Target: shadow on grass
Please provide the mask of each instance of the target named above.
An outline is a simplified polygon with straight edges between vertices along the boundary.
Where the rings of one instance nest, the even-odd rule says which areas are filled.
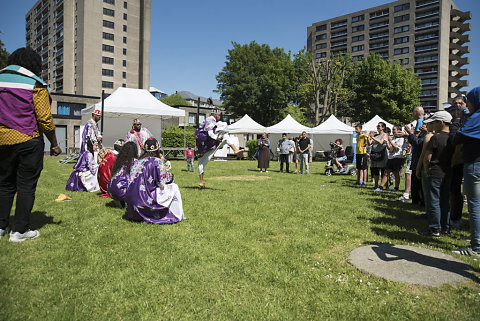
[[[203,188],[198,187],[200,186],[183,186],[182,189],[189,189],[200,190],[204,190],[221,191],[225,191],[224,189],[214,188],[206,186]]]
[[[407,249],[395,247],[393,244],[383,244],[373,243],[372,249],[378,257],[380,259],[385,262],[392,261],[404,260],[420,264],[420,265],[427,266],[457,274],[479,283],[480,279],[475,275],[470,272],[472,271],[479,272],[479,270],[465,263],[431,256],[419,253],[415,251]]]
[[[48,224],[52,224],[59,225],[63,222],[61,220],[57,221],[54,221],[54,217],[52,216],[47,216],[45,211],[36,211],[31,213],[30,227],[32,230],[39,229]]]

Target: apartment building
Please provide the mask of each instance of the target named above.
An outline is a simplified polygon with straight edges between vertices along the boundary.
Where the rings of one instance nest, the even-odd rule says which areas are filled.
[[[151,0],[39,0],[26,15],[26,45],[36,50],[42,56],[43,70],[41,77],[50,85],[54,92],[79,95],[99,96],[103,88],[108,95],[120,86],[134,88],[149,88],[150,68],[150,32]]]
[[[326,20],[317,22],[307,28],[307,48],[313,53],[316,58],[328,58],[333,54],[344,54],[350,51],[355,59],[361,60],[369,53],[377,53],[385,59],[398,61],[406,67],[413,67],[415,72],[419,75],[422,85],[420,100],[425,109],[430,110],[443,109],[442,104],[457,96],[465,93],[462,88],[468,86],[468,81],[460,79],[470,72],[466,67],[469,62],[469,58],[463,56],[471,51],[466,45],[470,40],[470,35],[464,34],[472,29],[467,21],[471,19],[471,13],[459,10],[452,0],[401,0]]]

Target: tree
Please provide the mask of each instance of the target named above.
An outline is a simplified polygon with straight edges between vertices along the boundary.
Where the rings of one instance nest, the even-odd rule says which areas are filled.
[[[351,85],[356,94],[345,113],[356,121],[363,122],[367,121],[377,114],[384,119],[392,123],[403,123],[411,120],[411,114],[414,107],[419,105],[419,95],[421,87],[421,83],[412,68],[406,69],[399,64],[385,60],[377,54],[369,54],[359,65],[354,76],[354,80]]]
[[[190,104],[183,98],[178,94],[172,94],[161,99],[160,101],[170,106],[189,106]]]
[[[286,53],[283,49],[277,48],[272,49],[266,44],[258,44],[254,41],[248,44],[243,45],[233,42],[233,49],[229,49],[225,65],[216,77],[218,82],[217,90],[221,95],[226,110],[237,117],[249,114],[252,118],[266,126],[273,124],[281,119],[279,111],[286,107],[292,100],[296,87],[296,80],[294,68],[290,53]]]
[[[7,66],[7,62],[9,55],[8,51],[4,48],[4,44],[0,39],[0,69],[2,69],[6,67]]]

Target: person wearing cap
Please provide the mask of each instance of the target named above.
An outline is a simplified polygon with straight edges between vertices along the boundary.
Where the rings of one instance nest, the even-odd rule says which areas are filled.
[[[451,160],[453,153],[453,146],[449,140],[449,126],[452,120],[452,116],[446,111],[442,110],[436,112],[429,118],[423,121],[426,125],[431,123],[435,133],[431,138],[426,147],[425,154],[422,160],[423,162],[422,176],[426,178],[425,190],[424,191],[426,199],[426,211],[428,222],[428,230],[420,233],[421,235],[428,236],[439,237],[441,233],[449,233],[450,227],[450,190],[451,168]]]
[[[95,109],[92,113],[92,117],[87,122],[84,127],[82,135],[82,140],[80,148],[80,156],[87,150],[87,142],[90,141],[94,145],[101,146],[102,136],[98,127],[98,122],[101,118],[101,113],[100,109]]]
[[[470,234],[470,246],[453,250],[454,253],[473,256],[480,257],[480,87],[476,87],[468,93],[466,97],[467,101],[467,107],[470,113],[470,117],[466,118],[462,126],[453,139],[455,144],[463,144],[463,157],[464,167],[463,171],[464,179],[464,191],[467,197],[468,210],[469,214]]]
[[[114,150],[107,148],[101,149],[98,154],[98,165],[99,163],[97,174],[97,178],[100,189],[103,193],[99,197],[109,197],[107,189],[107,185],[110,180],[111,176],[111,171],[113,167],[115,161],[125,142],[123,139],[118,139],[114,144]]]
[[[136,143],[138,148],[138,156],[140,156],[144,151],[144,145],[147,139],[153,138],[152,134],[150,132],[147,128],[142,127],[142,124],[139,119],[134,119],[133,122],[132,129],[127,133],[125,141],[127,142],[131,141]]]
[[[50,90],[45,82],[37,76],[41,73],[42,64],[40,56],[32,49],[27,47],[15,50],[7,60],[8,66],[0,71],[0,238],[9,232],[9,218],[15,195],[17,195],[15,212],[10,241],[17,242],[39,237],[38,230],[29,230],[30,216],[34,203],[37,183],[43,168],[44,146],[43,133],[51,143],[50,154],[56,156],[60,154],[61,150],[57,142],[51,109],[51,103]]]
[[[177,184],[173,182],[173,174],[168,172],[161,158],[159,143],[156,139],[152,138],[145,141],[145,152],[139,160],[135,162],[130,170],[130,177],[128,186],[125,196],[125,201],[127,205],[128,218],[135,222],[145,222],[155,224],[170,224],[178,222],[185,219],[183,209],[181,195]]]
[[[244,149],[239,150],[231,139],[228,133],[228,127],[226,123],[220,121],[220,114],[218,110],[214,110],[209,117],[208,116],[195,132],[196,144],[198,151],[198,167],[200,180],[199,187],[204,188],[205,187],[204,180],[204,169],[209,160],[211,159],[217,150],[222,148],[226,143],[230,146],[235,154],[237,154],[244,151]]]

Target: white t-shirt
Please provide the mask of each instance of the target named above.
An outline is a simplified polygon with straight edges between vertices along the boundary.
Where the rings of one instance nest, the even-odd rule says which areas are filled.
[[[398,138],[393,138],[393,142],[397,147],[399,149],[391,153],[389,151],[388,155],[388,159],[399,158],[403,158],[403,150],[405,142],[404,138],[402,137]]]

